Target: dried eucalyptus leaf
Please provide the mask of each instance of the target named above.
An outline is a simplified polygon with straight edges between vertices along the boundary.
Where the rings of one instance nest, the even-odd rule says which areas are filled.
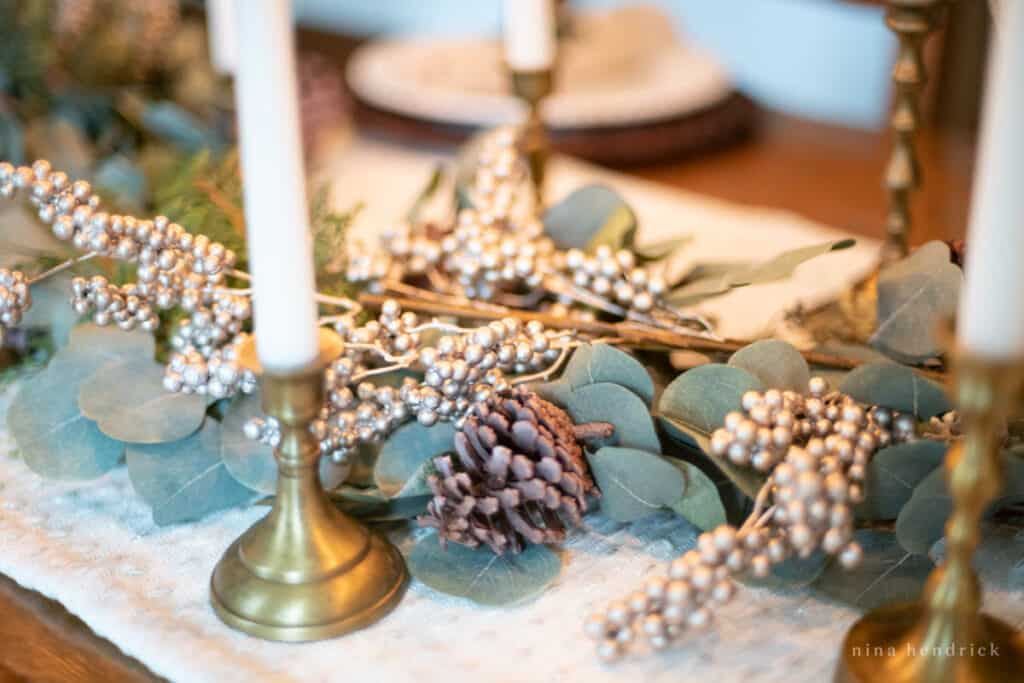
[[[661,447],[650,412],[642,400],[629,390],[617,384],[604,382],[596,384],[590,384],[576,389],[570,397],[566,409],[575,423],[580,424],[588,422],[608,422],[614,425],[615,431],[605,444],[649,451],[653,453],[660,453]]]
[[[916,486],[910,499],[903,507],[896,521],[895,532],[900,545],[908,552],[917,555],[927,555],[932,547],[944,534],[946,522],[953,508],[946,481],[945,468],[936,468]],[[989,516],[1005,507],[1024,502],[1024,460],[1019,455],[1019,451],[1011,451],[1002,454],[1005,471],[1000,494],[986,507],[985,516]]]
[[[768,576],[760,578],[748,573],[741,575],[742,583],[772,590],[790,590],[804,587],[810,585],[820,577],[829,563],[829,557],[823,552],[819,550],[804,558],[796,556],[789,558],[778,564],[773,566],[772,571]]]
[[[703,531],[711,530],[727,522],[726,511],[717,486],[706,474],[693,464],[676,458],[666,458],[667,462],[680,470],[684,477],[685,487],[681,498],[669,505],[671,509]]]
[[[163,386],[163,367],[148,357],[134,357],[104,365],[91,377],[82,383],[78,395],[79,406],[83,414],[96,422],[100,430],[109,437],[131,443],[155,444],[183,439],[200,428],[206,413],[206,399],[199,395],[168,392]]]
[[[940,441],[925,439],[892,446],[879,450],[873,457],[868,467],[866,482],[867,497],[856,510],[858,516],[865,519],[880,520],[895,519],[911,497],[916,486],[927,476],[937,468],[941,468],[948,445]]]
[[[885,406],[892,409],[911,413],[921,418],[927,418],[951,410],[953,405],[942,386],[917,374],[913,369],[893,362],[864,364],[849,373],[838,389],[863,403]]]
[[[941,321],[956,312],[963,275],[960,268],[951,262],[949,246],[942,242],[934,241],[921,246],[908,257],[880,272],[877,287],[877,327],[870,339],[872,346],[903,362],[918,363],[941,354],[942,348],[935,336]]]
[[[802,355],[794,346],[784,341],[772,339],[768,339],[755,342],[739,350],[729,359],[728,364],[748,371],[766,387],[782,390],[788,389],[802,393],[806,391],[810,377],[809,367]]]
[[[864,549],[864,558],[859,566],[851,570],[846,570],[837,562],[830,563],[812,586],[813,590],[840,602],[866,610],[888,603],[913,600],[919,596],[933,565],[927,556],[909,554],[897,541],[895,534],[888,531],[862,529],[855,532],[854,539]]]
[[[650,404],[654,395],[654,384],[650,375],[642,364],[635,358],[629,354],[608,344],[585,344],[576,349],[566,366],[560,380],[567,383],[574,390],[587,385],[607,382],[625,387]]]
[[[86,480],[99,477],[119,464],[124,454],[124,444],[103,434],[94,423],[82,414],[78,404],[78,383],[94,369],[90,366],[83,368],[66,361],[63,366],[53,363],[45,370],[22,385],[7,411],[7,425],[22,457],[30,469],[44,477],[63,480]]]
[[[677,418],[666,415],[660,415],[658,419],[668,435],[677,441],[689,447],[698,449],[741,491],[749,498],[755,498],[766,481],[766,475],[748,467],[738,467],[725,458],[719,458],[711,454],[710,445],[710,436],[705,432]]]
[[[561,570],[561,558],[554,552],[544,545],[530,545],[520,554],[504,556],[495,555],[488,547],[469,548],[456,544],[449,544],[446,549],[441,547],[436,534],[430,533],[418,539],[406,558],[412,576],[434,590],[445,594],[463,598],[484,606],[503,606],[525,601],[538,595],[557,578]]]
[[[384,494],[394,498],[429,494],[425,480],[432,458],[453,450],[455,429],[451,422],[440,422],[431,427],[426,427],[417,422],[411,422],[401,427],[384,441],[374,469],[374,479],[377,486]]]
[[[614,249],[632,247],[637,225],[635,214],[621,196],[613,189],[605,185],[593,184],[577,189],[561,201],[547,209],[543,218],[546,233],[560,249],[576,248],[592,249],[605,244]]]
[[[161,526],[200,519],[208,514],[252,501],[255,497],[253,492],[236,481],[227,470],[220,456],[221,425],[210,419],[202,429],[182,441],[150,445],[133,445],[128,448],[127,457],[128,470],[134,489],[151,506],[154,523]]]
[[[255,417],[264,417],[261,395],[258,391],[250,395],[240,395],[231,400],[222,422],[220,451],[221,457],[228,471],[239,483],[256,492],[269,495],[276,492],[278,469],[273,450],[270,446],[246,437],[243,431],[245,423]],[[331,490],[347,479],[351,468],[348,464],[336,464],[329,458],[320,458],[320,479],[325,489]]]
[[[830,252],[841,250],[854,246],[855,240],[845,239],[786,251],[766,262],[751,266],[745,266],[707,278],[691,281],[671,291],[666,298],[668,303],[675,306],[684,306],[693,305],[703,300],[724,294],[735,288],[744,286],[769,283],[790,277],[798,266],[806,261]]]
[[[631,448],[605,447],[587,456],[594,477],[601,491],[601,511],[615,521],[630,522],[646,517],[678,501],[686,485],[682,472],[665,458],[650,452]]]
[[[658,413],[691,425],[708,434],[722,426],[727,413],[741,409],[741,397],[748,390],[761,390],[765,387],[758,378],[742,368],[716,363],[701,366],[683,373],[666,387],[658,402]]]

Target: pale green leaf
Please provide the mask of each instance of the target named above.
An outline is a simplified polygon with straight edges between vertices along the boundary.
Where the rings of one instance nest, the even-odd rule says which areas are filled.
[[[206,399],[200,395],[168,392],[163,386],[164,368],[149,357],[139,356],[106,364],[82,384],[79,391],[79,405],[84,415],[95,421],[102,432],[112,438],[127,442],[152,444],[182,439],[199,429],[205,417]]]
[[[743,467],[735,465],[726,458],[720,458],[713,455],[710,448],[710,435],[695,427],[677,418],[666,415],[661,415],[657,418],[667,434],[673,439],[692,449],[697,449],[704,453],[719,470],[741,491],[749,498],[755,498],[766,481],[766,475],[750,467]]]
[[[440,422],[428,428],[417,422],[410,422],[392,433],[382,445],[374,471],[374,479],[377,486],[384,494],[392,498],[424,495],[429,493],[425,477],[432,466],[431,461],[435,457],[454,450],[455,426],[450,422]]]
[[[129,447],[127,455],[128,470],[134,489],[151,507],[154,522],[160,526],[200,519],[213,512],[247,503],[254,499],[253,492],[236,481],[227,470],[220,456],[221,426],[213,420],[208,420],[202,429],[182,441],[152,445],[134,445]]]
[[[676,458],[665,458],[668,462],[681,471],[685,482],[682,496],[668,507],[705,532],[727,522],[725,509],[717,486],[706,474],[693,464]]]
[[[588,422],[607,422],[612,424],[616,429],[605,445],[613,445],[659,453],[661,448],[650,412],[641,399],[623,386],[606,382],[583,386],[575,390],[570,397],[566,409],[575,423],[580,424]]]
[[[436,535],[431,533],[419,538],[406,558],[410,572],[413,577],[438,592],[466,599],[484,606],[503,606],[522,602],[537,596],[557,578],[561,570],[561,560],[555,552],[543,545],[530,545],[517,555],[496,556],[486,545],[474,549],[456,544],[448,544],[447,549],[442,548]]]
[[[653,400],[654,392],[653,380],[643,365],[631,355],[611,345],[598,343],[582,345],[574,351],[559,381],[566,382],[574,390],[587,385],[606,382],[621,385],[636,394],[648,404]]]
[[[879,405],[925,418],[949,411],[953,406],[943,387],[921,376],[909,367],[890,362],[863,365],[850,372],[838,389],[865,404]]]
[[[865,487],[867,494],[865,501],[856,508],[857,515],[862,518],[881,520],[895,519],[911,497],[916,486],[927,476],[942,465],[948,447],[945,443],[937,440],[924,439],[882,448],[873,456],[868,466]]]
[[[601,492],[601,512],[617,522],[630,522],[643,518],[673,504],[679,500],[686,484],[682,472],[665,458],[650,452],[629,448],[605,447],[587,456],[591,470]]]
[[[953,315],[957,307],[963,276],[961,269],[951,262],[949,246],[942,242],[934,240],[919,247],[908,257],[881,271],[877,286],[877,327],[869,341],[873,346],[886,354],[903,362],[916,363],[941,355],[943,348],[936,335],[942,321]]]
[[[862,546],[864,556],[860,566],[850,570],[845,569],[837,562],[832,562],[817,579],[812,586],[813,590],[840,602],[866,610],[893,603],[916,600],[920,595],[927,577],[933,568],[932,562],[925,556],[910,554],[900,546],[892,532],[879,530],[863,529],[854,532],[854,540]]]
[[[800,352],[792,345],[784,341],[771,339],[757,341],[737,351],[729,360],[729,365],[745,369],[766,387],[782,390],[791,390],[801,393],[806,392],[810,376],[808,365]]]
[[[635,215],[623,198],[612,188],[597,184],[581,187],[546,211],[543,218],[546,234],[551,237],[559,248],[566,249],[570,248],[591,249],[604,245],[614,248],[631,248],[637,226]]]
[[[677,306],[693,305],[705,299],[724,294],[735,288],[778,281],[790,277],[799,265],[813,258],[832,252],[852,247],[856,243],[851,238],[790,250],[779,254],[774,258],[761,264],[746,266],[710,277],[689,282],[669,293],[667,299],[668,303]]]
[[[754,375],[741,368],[716,363],[700,366],[683,373],[667,386],[659,399],[658,414],[675,418],[708,434],[722,426],[726,414],[741,409],[741,398],[744,393],[751,390],[761,390],[766,387]]]

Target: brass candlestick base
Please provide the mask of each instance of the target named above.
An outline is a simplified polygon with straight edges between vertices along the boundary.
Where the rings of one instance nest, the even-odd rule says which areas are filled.
[[[528,116],[525,124],[524,135],[525,152],[530,169],[536,197],[538,205],[542,205],[546,164],[550,153],[550,142],[540,112],[541,101],[553,91],[553,68],[534,71],[522,71],[510,70],[513,93],[528,105]]]
[[[211,603],[218,616],[230,626],[251,635],[271,640],[296,642],[329,638],[364,627],[386,615],[398,603],[407,580],[406,568],[398,550],[332,506],[318,480],[319,447],[307,426],[318,414],[323,401],[323,374],[319,365],[301,373],[263,376],[264,409],[280,421],[282,440],[276,453],[279,469],[277,494],[271,511],[230,546],[214,570],[211,580]]]
[[[839,683],[867,683],[872,680],[893,683],[974,683],[1006,681],[1024,671],[1024,636],[1009,625],[980,613],[981,587],[970,565],[980,537],[979,521],[987,506],[1001,489],[1002,463],[999,448],[1007,414],[1016,406],[1024,378],[1024,359],[1019,363],[994,363],[975,358],[962,358],[956,368],[958,403],[966,426],[965,438],[951,449],[946,459],[947,481],[955,505],[946,527],[946,558],[930,575],[920,602],[884,607],[868,614],[853,626],[846,638],[835,680]]]

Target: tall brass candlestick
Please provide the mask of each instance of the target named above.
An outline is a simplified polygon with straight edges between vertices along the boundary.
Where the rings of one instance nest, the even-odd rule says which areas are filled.
[[[915,146],[915,135],[921,124],[919,100],[927,78],[923,55],[923,46],[927,37],[938,25],[942,11],[950,0],[887,0],[886,24],[899,37],[899,49],[892,75],[895,91],[890,123],[893,134],[893,148],[884,175],[889,202],[886,219],[887,239],[882,252],[882,262],[890,262],[906,256],[909,251],[909,235],[912,225],[909,202],[911,193],[920,186],[921,173]]]
[[[542,101],[553,91],[553,68],[528,71],[509,70],[514,94],[528,106],[528,113],[524,133],[525,152],[530,169],[538,206],[543,205],[545,170],[550,151],[550,142],[541,116],[540,107]]]
[[[947,480],[954,507],[946,526],[946,553],[944,562],[931,573],[919,602],[887,606],[871,612],[856,623],[847,634],[835,680],[839,683],[865,683],[883,680],[887,683],[984,683],[1010,680],[1024,671],[1024,635],[1002,621],[980,613],[981,587],[971,565],[980,537],[980,518],[1001,488],[1003,470],[1000,452],[1001,437],[1007,416],[1019,404],[1024,378],[1024,358],[1014,363],[999,363],[963,356],[956,365],[956,391],[966,430],[964,439],[951,449],[946,459]]]
[[[271,511],[230,546],[216,567],[211,580],[211,602],[218,616],[232,627],[263,639],[294,642],[329,638],[367,626],[387,614],[399,601],[407,579],[406,567],[397,549],[334,507],[325,495],[318,477],[319,446],[308,425],[319,414],[324,397],[322,364],[287,375],[263,375],[264,410],[281,424],[281,443],[275,454],[279,470],[277,493]]]

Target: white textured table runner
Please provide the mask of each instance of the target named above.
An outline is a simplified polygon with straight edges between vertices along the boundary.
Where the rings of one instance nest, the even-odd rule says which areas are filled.
[[[599,665],[580,629],[584,615],[637,586],[643,577],[693,542],[696,531],[687,522],[667,514],[626,526],[591,517],[588,531],[576,535],[564,548],[564,572],[540,598],[515,608],[485,609],[437,594],[414,582],[399,608],[376,626],[340,639],[301,645],[268,643],[233,632],[219,622],[208,605],[208,577],[227,545],[266,511],[266,507],[227,511],[195,524],[156,528],[144,503],[134,494],[123,466],[97,481],[81,484],[54,483],[32,474],[18,459],[0,455],[0,572],[62,603],[97,632],[160,675],[183,683],[353,681],[513,683],[561,681],[775,681],[820,683],[829,680],[841,638],[856,612],[813,599],[798,591],[786,594],[743,588],[734,603],[721,610],[713,632],[689,637],[679,649],[656,656],[635,655],[612,668]],[[614,183],[639,210],[645,239],[679,230],[695,234],[691,252],[702,259],[763,259],[782,249],[834,237],[834,233],[791,214],[739,208],[703,198],[666,191],[567,160],[556,165],[554,184],[558,195],[590,178]],[[429,171],[431,158],[378,144],[360,142],[341,157],[332,172],[340,205],[364,199],[369,205],[359,225],[373,225],[399,217]],[[804,291],[826,296],[871,263],[871,248],[804,265],[795,281],[733,294],[713,306],[731,336],[753,332]],[[1024,617],[1021,539],[1004,532],[983,559],[993,611],[1020,625]],[[14,449],[6,433],[0,431],[0,453]],[[4,413],[9,394],[0,400],[0,414]]]

